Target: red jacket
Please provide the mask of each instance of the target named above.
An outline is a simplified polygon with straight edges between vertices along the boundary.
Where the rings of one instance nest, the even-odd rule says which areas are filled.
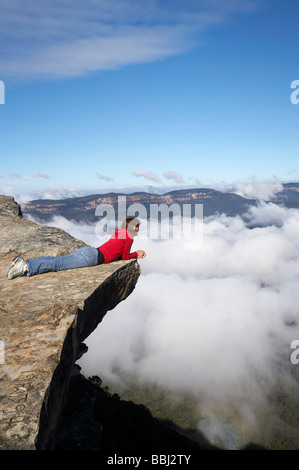
[[[134,239],[133,235],[126,229],[124,228],[115,230],[115,232],[107,242],[97,248],[104,254],[105,264],[119,258],[125,260],[139,257],[138,256],[137,252],[129,253]]]

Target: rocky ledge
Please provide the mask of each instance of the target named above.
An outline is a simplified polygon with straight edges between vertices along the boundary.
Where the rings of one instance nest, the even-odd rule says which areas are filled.
[[[49,273],[29,278],[18,278],[11,281],[4,276],[4,269],[14,256],[21,253],[24,258],[43,255],[58,255],[70,252],[84,245],[82,241],[75,239],[60,229],[39,225],[23,218],[20,207],[11,197],[0,196],[0,287],[1,291],[0,308],[0,344],[1,348],[0,363],[1,394],[0,399],[0,449],[52,449],[57,428],[66,400],[70,379],[81,343],[98,325],[106,313],[127,297],[134,289],[140,274],[140,267],[136,260],[114,262],[110,264],[55,273]]]

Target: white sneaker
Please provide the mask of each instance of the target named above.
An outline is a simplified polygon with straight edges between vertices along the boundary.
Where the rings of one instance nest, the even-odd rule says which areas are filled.
[[[5,276],[7,277],[10,270],[21,258],[22,260],[22,257],[20,256],[16,256],[8,266],[6,267],[5,272]]]
[[[18,277],[25,276],[26,274],[25,270],[24,272],[24,268],[26,265],[26,263],[24,259],[22,258],[20,258],[20,260],[16,262],[16,263],[9,271],[7,276],[10,280],[15,278]]]

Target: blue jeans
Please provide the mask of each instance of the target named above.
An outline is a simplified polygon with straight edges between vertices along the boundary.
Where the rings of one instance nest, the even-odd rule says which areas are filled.
[[[87,246],[79,249],[72,253],[67,254],[62,256],[55,257],[51,256],[43,256],[25,260],[28,268],[28,276],[45,273],[51,271],[58,271],[72,269],[76,268],[89,267],[94,266],[98,264],[98,252],[97,248]]]

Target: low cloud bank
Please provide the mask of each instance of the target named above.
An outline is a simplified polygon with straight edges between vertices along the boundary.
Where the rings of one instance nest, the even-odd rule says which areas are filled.
[[[256,199],[262,201],[269,201],[275,198],[276,194],[283,191],[283,185],[280,181],[275,178],[268,180],[260,180],[253,176],[243,181],[237,181],[233,183],[229,183],[217,184],[214,188],[224,192],[233,192],[245,198],[252,199]]]

